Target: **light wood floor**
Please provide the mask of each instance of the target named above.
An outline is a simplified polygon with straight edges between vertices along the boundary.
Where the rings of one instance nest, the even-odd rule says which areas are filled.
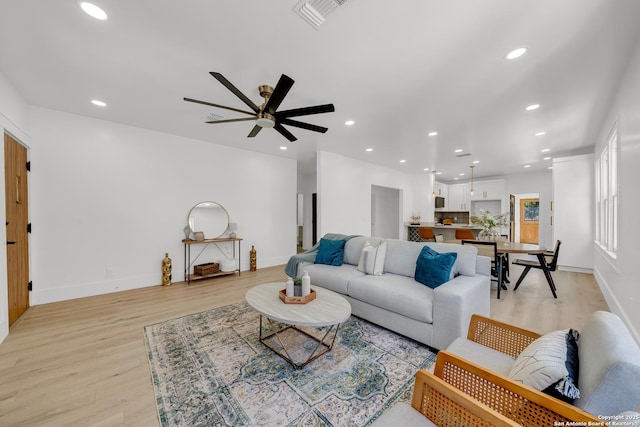
[[[130,426],[158,426],[155,400],[143,336],[143,326],[243,300],[246,290],[259,283],[284,280],[283,265],[190,284],[176,283],[169,287],[160,286],[31,307],[11,328],[9,337],[0,345],[0,426],[80,426],[85,427]],[[533,270],[517,292],[503,291],[501,300],[496,300],[494,283],[491,304],[491,316],[543,333],[560,328],[572,327],[580,329],[592,311],[608,309],[592,275],[562,272],[553,272],[558,288],[559,300],[554,300],[541,273]],[[512,266],[513,283],[519,270]]]

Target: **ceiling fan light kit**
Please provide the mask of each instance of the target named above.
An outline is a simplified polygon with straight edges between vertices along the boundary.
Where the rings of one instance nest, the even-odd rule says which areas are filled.
[[[221,120],[206,121],[206,123],[214,124],[253,120],[256,124],[247,137],[255,137],[262,128],[273,128],[291,142],[296,141],[296,137],[282,125],[288,125],[316,132],[325,133],[328,128],[294,120],[290,118],[336,111],[333,104],[326,104],[281,111],[276,111],[293,85],[294,80],[287,76],[282,74],[275,88],[268,85],[260,85],[258,88],[260,95],[264,98],[264,102],[259,106],[254,103],[221,74],[216,72],[209,73],[248,106],[253,112],[189,98],[182,98],[187,101],[229,110],[249,115],[252,117]]]

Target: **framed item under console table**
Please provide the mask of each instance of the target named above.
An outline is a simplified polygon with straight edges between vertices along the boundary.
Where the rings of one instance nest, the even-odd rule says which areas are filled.
[[[184,259],[185,261],[184,280],[189,285],[192,280],[198,280],[221,276],[229,275],[237,273],[240,275],[241,255],[241,238],[216,238],[212,239],[196,240],[187,239],[183,239],[182,242],[184,246]],[[235,260],[237,254],[236,269],[229,271],[219,271],[210,274],[198,275],[191,273],[192,268],[197,260],[207,247],[212,244],[215,245],[222,254],[224,254],[224,252],[219,245],[225,244],[223,245],[231,244],[233,252],[233,259]],[[191,250],[193,245],[204,245],[200,251],[192,261],[192,258]]]

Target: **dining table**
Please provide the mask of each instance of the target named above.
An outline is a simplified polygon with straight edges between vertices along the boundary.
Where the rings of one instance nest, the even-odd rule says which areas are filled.
[[[544,255],[546,248],[542,245],[526,243],[514,242],[503,240],[496,240],[497,246],[498,258],[496,261],[496,267],[498,278],[497,299],[500,299],[501,290],[506,290],[507,288],[504,282],[506,277],[502,270],[505,268],[504,263],[507,259],[505,255],[514,253],[517,254],[528,254],[536,256],[546,277],[550,275]],[[447,240],[445,243],[461,244],[461,240]],[[555,296],[555,291],[552,287],[552,290]]]

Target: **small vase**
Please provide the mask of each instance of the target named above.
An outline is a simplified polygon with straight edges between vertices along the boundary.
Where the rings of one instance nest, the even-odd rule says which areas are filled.
[[[294,284],[292,278],[289,278],[286,283],[286,296],[289,297],[295,296],[294,291]]]
[[[294,285],[294,296],[302,296],[302,286],[298,285]]]
[[[311,280],[309,275],[307,271],[304,271],[302,278],[302,295],[300,296],[306,296],[310,294],[310,288],[311,284],[310,282]]]

